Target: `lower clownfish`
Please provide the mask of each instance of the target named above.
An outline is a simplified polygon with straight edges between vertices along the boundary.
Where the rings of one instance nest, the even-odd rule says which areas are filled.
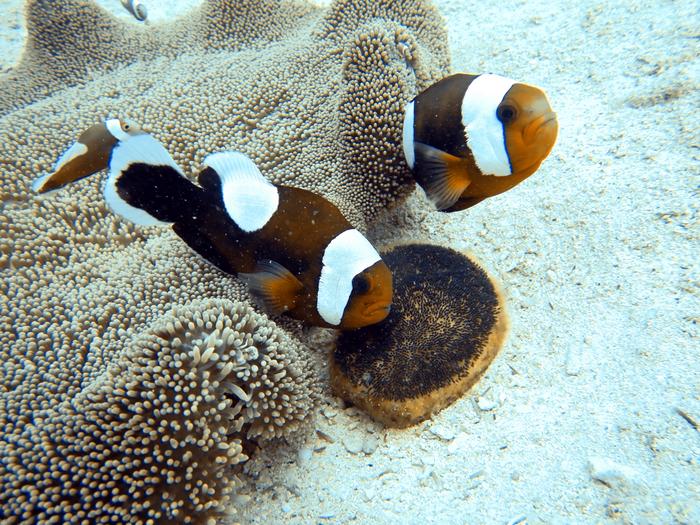
[[[247,156],[237,152],[221,152],[207,155],[196,185],[188,180],[164,147],[154,138],[133,124],[114,118],[89,128],[58,160],[53,172],[36,180],[32,188],[40,194],[56,189],[108,167],[109,173],[104,189],[105,201],[114,212],[139,225],[168,225],[197,253],[224,272],[237,275],[247,283],[250,290],[272,315],[287,312],[290,316],[316,326],[344,329],[354,329],[382,321],[389,313],[393,294],[391,273],[371,243],[350,224],[331,202],[307,190],[270,183]]]
[[[536,87],[491,74],[474,75],[455,74],[438,81],[414,98],[405,108],[403,131],[404,156],[418,183],[439,210],[450,212],[466,209],[487,198],[507,191],[535,172],[554,146],[558,131],[557,117],[551,108],[544,92]]]

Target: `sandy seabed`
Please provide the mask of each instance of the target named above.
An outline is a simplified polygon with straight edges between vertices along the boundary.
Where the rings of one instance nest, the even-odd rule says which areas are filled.
[[[438,0],[437,4],[448,23],[454,71],[498,73],[543,87],[559,117],[560,135],[554,150],[538,172],[515,189],[459,214],[433,212],[420,191],[369,232],[377,242],[394,240],[399,232],[472,252],[501,283],[506,293],[512,327],[506,347],[473,391],[430,421],[407,430],[387,430],[329,396],[315,425],[322,432],[298,450],[289,451],[282,465],[267,465],[264,455],[253,462],[243,519],[249,524],[373,524],[700,523],[700,429],[700,415],[698,185],[700,181],[700,11],[693,0],[602,3],[570,0],[484,3],[471,0]],[[20,51],[24,34],[20,0],[0,0],[0,70],[9,69]],[[185,13],[194,0],[163,2],[145,0],[152,21]],[[127,18],[117,0],[100,0],[106,7]]]

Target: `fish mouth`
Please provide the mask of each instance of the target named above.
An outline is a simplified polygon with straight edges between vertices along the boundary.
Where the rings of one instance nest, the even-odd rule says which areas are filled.
[[[552,111],[550,111],[541,115],[528,124],[523,130],[523,138],[525,143],[528,144],[538,140],[539,135],[544,132],[548,132],[553,128],[558,128],[558,121],[556,113]]]
[[[557,115],[555,112],[551,111],[542,116],[544,119],[540,127],[549,123],[549,122],[556,121],[557,119]]]
[[[370,317],[374,316],[378,314],[384,314],[384,316],[388,315],[391,309],[391,304],[387,305],[373,305],[364,310],[364,316]]]
[[[545,133],[552,133],[556,134],[558,131],[558,121],[556,113],[550,112],[542,117],[544,117],[536,129],[535,136],[538,137]]]

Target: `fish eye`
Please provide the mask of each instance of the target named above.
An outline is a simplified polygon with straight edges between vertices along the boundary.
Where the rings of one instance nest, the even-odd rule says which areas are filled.
[[[119,121],[122,131],[130,134],[134,133],[138,133],[141,131],[139,126],[132,121],[126,119],[122,120],[120,119]]]
[[[498,107],[497,112],[497,117],[503,124],[507,124],[511,122],[516,119],[518,114],[517,109],[513,106],[509,104],[505,104]]]
[[[363,294],[367,293],[370,289],[370,283],[367,277],[361,274],[354,276],[352,283],[353,291],[358,294]]]

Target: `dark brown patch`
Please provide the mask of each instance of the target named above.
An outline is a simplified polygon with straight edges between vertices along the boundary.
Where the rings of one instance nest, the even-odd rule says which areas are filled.
[[[407,400],[428,394],[457,380],[469,372],[470,363],[479,356],[501,313],[497,293],[486,272],[459,252],[439,246],[414,244],[396,247],[381,256],[393,272],[394,284],[394,298],[391,312],[384,322],[340,335],[333,358],[339,370],[353,384],[363,386],[371,396],[392,400]]]
[[[467,89],[476,76],[464,74],[456,74],[447,77],[437,82],[421,93],[414,100],[414,141],[421,142],[442,150],[454,156],[463,157],[470,155],[466,142],[461,112],[462,102]]]

